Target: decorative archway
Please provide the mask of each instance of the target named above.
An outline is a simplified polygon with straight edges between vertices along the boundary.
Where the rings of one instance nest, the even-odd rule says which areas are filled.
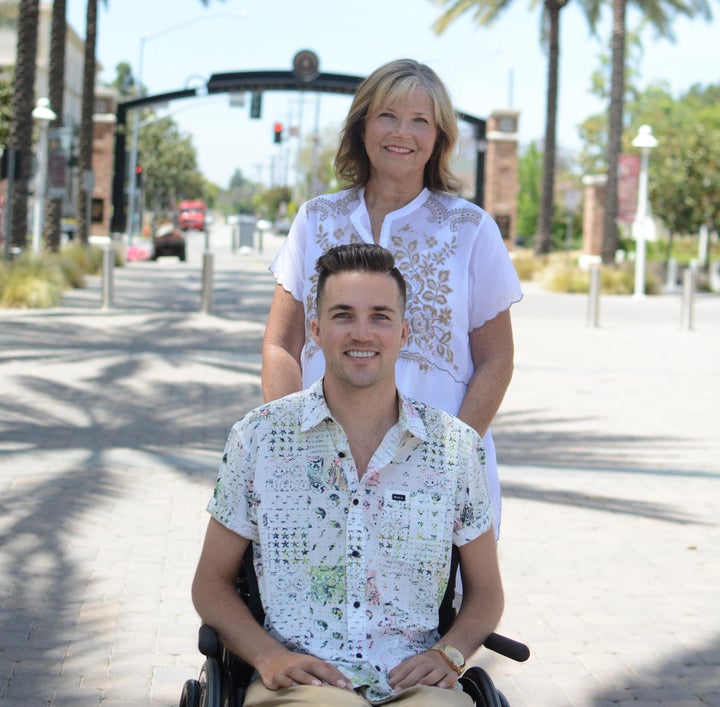
[[[242,92],[261,93],[265,91],[305,91],[353,95],[364,78],[360,76],[319,72],[319,63],[315,54],[305,49],[295,54],[292,71],[249,71],[212,74],[205,87],[206,94]],[[126,129],[128,111],[169,101],[196,97],[200,93],[198,87],[152,95],[118,103],[116,115],[116,126],[112,196],[113,209],[110,229],[114,233],[125,232],[127,219],[125,199],[126,165]],[[472,125],[477,146],[475,177],[476,190],[473,201],[479,206],[483,206],[486,135],[486,120],[469,114],[458,112],[458,118]]]

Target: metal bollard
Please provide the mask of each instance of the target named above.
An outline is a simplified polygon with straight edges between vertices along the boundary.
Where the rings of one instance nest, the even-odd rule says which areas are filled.
[[[212,253],[205,252],[203,256],[202,285],[201,302],[201,312],[208,314],[211,312],[212,306],[213,282],[213,271],[214,257]]]
[[[676,291],[677,286],[678,266],[678,261],[674,258],[670,258],[667,265],[666,284],[666,291],[671,292]]]
[[[681,329],[685,329],[692,330],[694,325],[693,318],[694,298],[696,286],[696,272],[691,266],[683,272],[683,288],[681,314]]]
[[[589,291],[586,322],[586,325],[596,328],[599,326],[599,306],[601,286],[601,266],[598,264],[591,264],[589,270]]]
[[[102,309],[108,309],[112,306],[113,298],[113,278],[115,258],[115,253],[113,245],[103,247],[102,272]]]

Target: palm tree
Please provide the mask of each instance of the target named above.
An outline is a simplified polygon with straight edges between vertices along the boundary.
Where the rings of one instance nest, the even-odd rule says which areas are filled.
[[[13,214],[10,241],[14,246],[22,249],[26,248],[28,227],[27,220],[28,180],[32,143],[34,91],[39,10],[39,0],[20,0],[18,9],[16,58],[10,146],[21,152],[22,166],[19,177],[15,180],[12,194]]]
[[[602,255],[603,262],[608,264],[613,263],[618,246],[618,168],[622,140],[625,91],[626,6],[628,0],[612,0],[613,17],[612,24],[612,58],[610,96],[610,102],[608,110],[608,143],[607,154],[608,174],[605,209],[603,226]],[[658,35],[673,40],[672,21],[676,14],[681,14],[692,19],[697,15],[706,20],[711,19],[711,13],[706,0],[669,0],[663,5],[662,0],[635,0],[635,4],[655,29]],[[593,7],[590,11],[596,18],[599,13],[599,6],[604,0],[590,0]]]
[[[77,232],[80,242],[87,243],[89,239],[90,224],[88,222],[86,213],[87,201],[90,196],[86,190],[91,186],[85,183],[83,175],[92,173],[92,146],[94,126],[93,119],[95,96],[97,24],[97,0],[88,0],[86,15],[86,31],[83,74],[83,84],[81,106],[81,120],[79,130],[79,147],[78,164],[81,177],[78,192],[77,215]],[[208,5],[209,0],[200,0],[204,7]],[[103,0],[105,7],[108,0]]]
[[[548,74],[546,98],[546,121],[544,145],[544,164],[542,182],[541,199],[534,245],[535,252],[539,254],[549,252],[551,245],[552,226],[554,206],[554,192],[558,85],[560,46],[559,42],[560,30],[560,12],[567,4],[569,0],[543,0],[543,27],[541,41],[546,44],[548,55]],[[499,17],[511,4],[511,0],[438,0],[440,6],[450,6],[436,21],[433,26],[436,33],[440,34],[458,17],[468,11],[473,10],[475,20],[481,25],[487,25]],[[539,0],[531,0],[531,8],[537,7]]]
[[[97,22],[97,0],[88,0],[86,12],[86,32],[84,52],[83,81],[81,104],[81,118],[79,130],[79,149],[78,162],[80,177],[80,183],[78,191],[77,214],[77,228],[76,232],[79,242],[88,244],[90,225],[87,218],[87,202],[92,193],[92,187],[86,183],[85,175],[91,174],[92,166],[92,149],[94,125],[93,121],[95,97]]]
[[[67,25],[66,20],[66,0],[54,0],[52,9],[50,53],[49,58],[49,98],[51,106],[57,117],[52,127],[59,127],[63,126],[65,70],[65,54]],[[52,198],[47,201],[46,206],[43,236],[49,250],[58,251],[60,243],[60,224],[62,212],[62,198]]]

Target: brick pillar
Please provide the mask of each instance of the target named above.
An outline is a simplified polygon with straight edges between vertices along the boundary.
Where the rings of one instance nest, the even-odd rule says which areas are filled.
[[[517,222],[518,170],[518,135],[517,131],[519,112],[511,110],[496,110],[487,119],[487,146],[485,176],[485,209],[497,222],[508,250],[513,250],[515,245]]]
[[[607,175],[590,175],[583,178],[584,192],[583,237],[583,243],[582,252],[583,256],[600,257],[602,253],[603,223],[604,219]]]

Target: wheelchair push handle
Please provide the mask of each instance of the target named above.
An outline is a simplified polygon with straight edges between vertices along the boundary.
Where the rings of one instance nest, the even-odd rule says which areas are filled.
[[[486,648],[518,662],[525,662],[530,657],[530,651],[527,645],[520,642],[497,633],[491,633],[482,644]]]

